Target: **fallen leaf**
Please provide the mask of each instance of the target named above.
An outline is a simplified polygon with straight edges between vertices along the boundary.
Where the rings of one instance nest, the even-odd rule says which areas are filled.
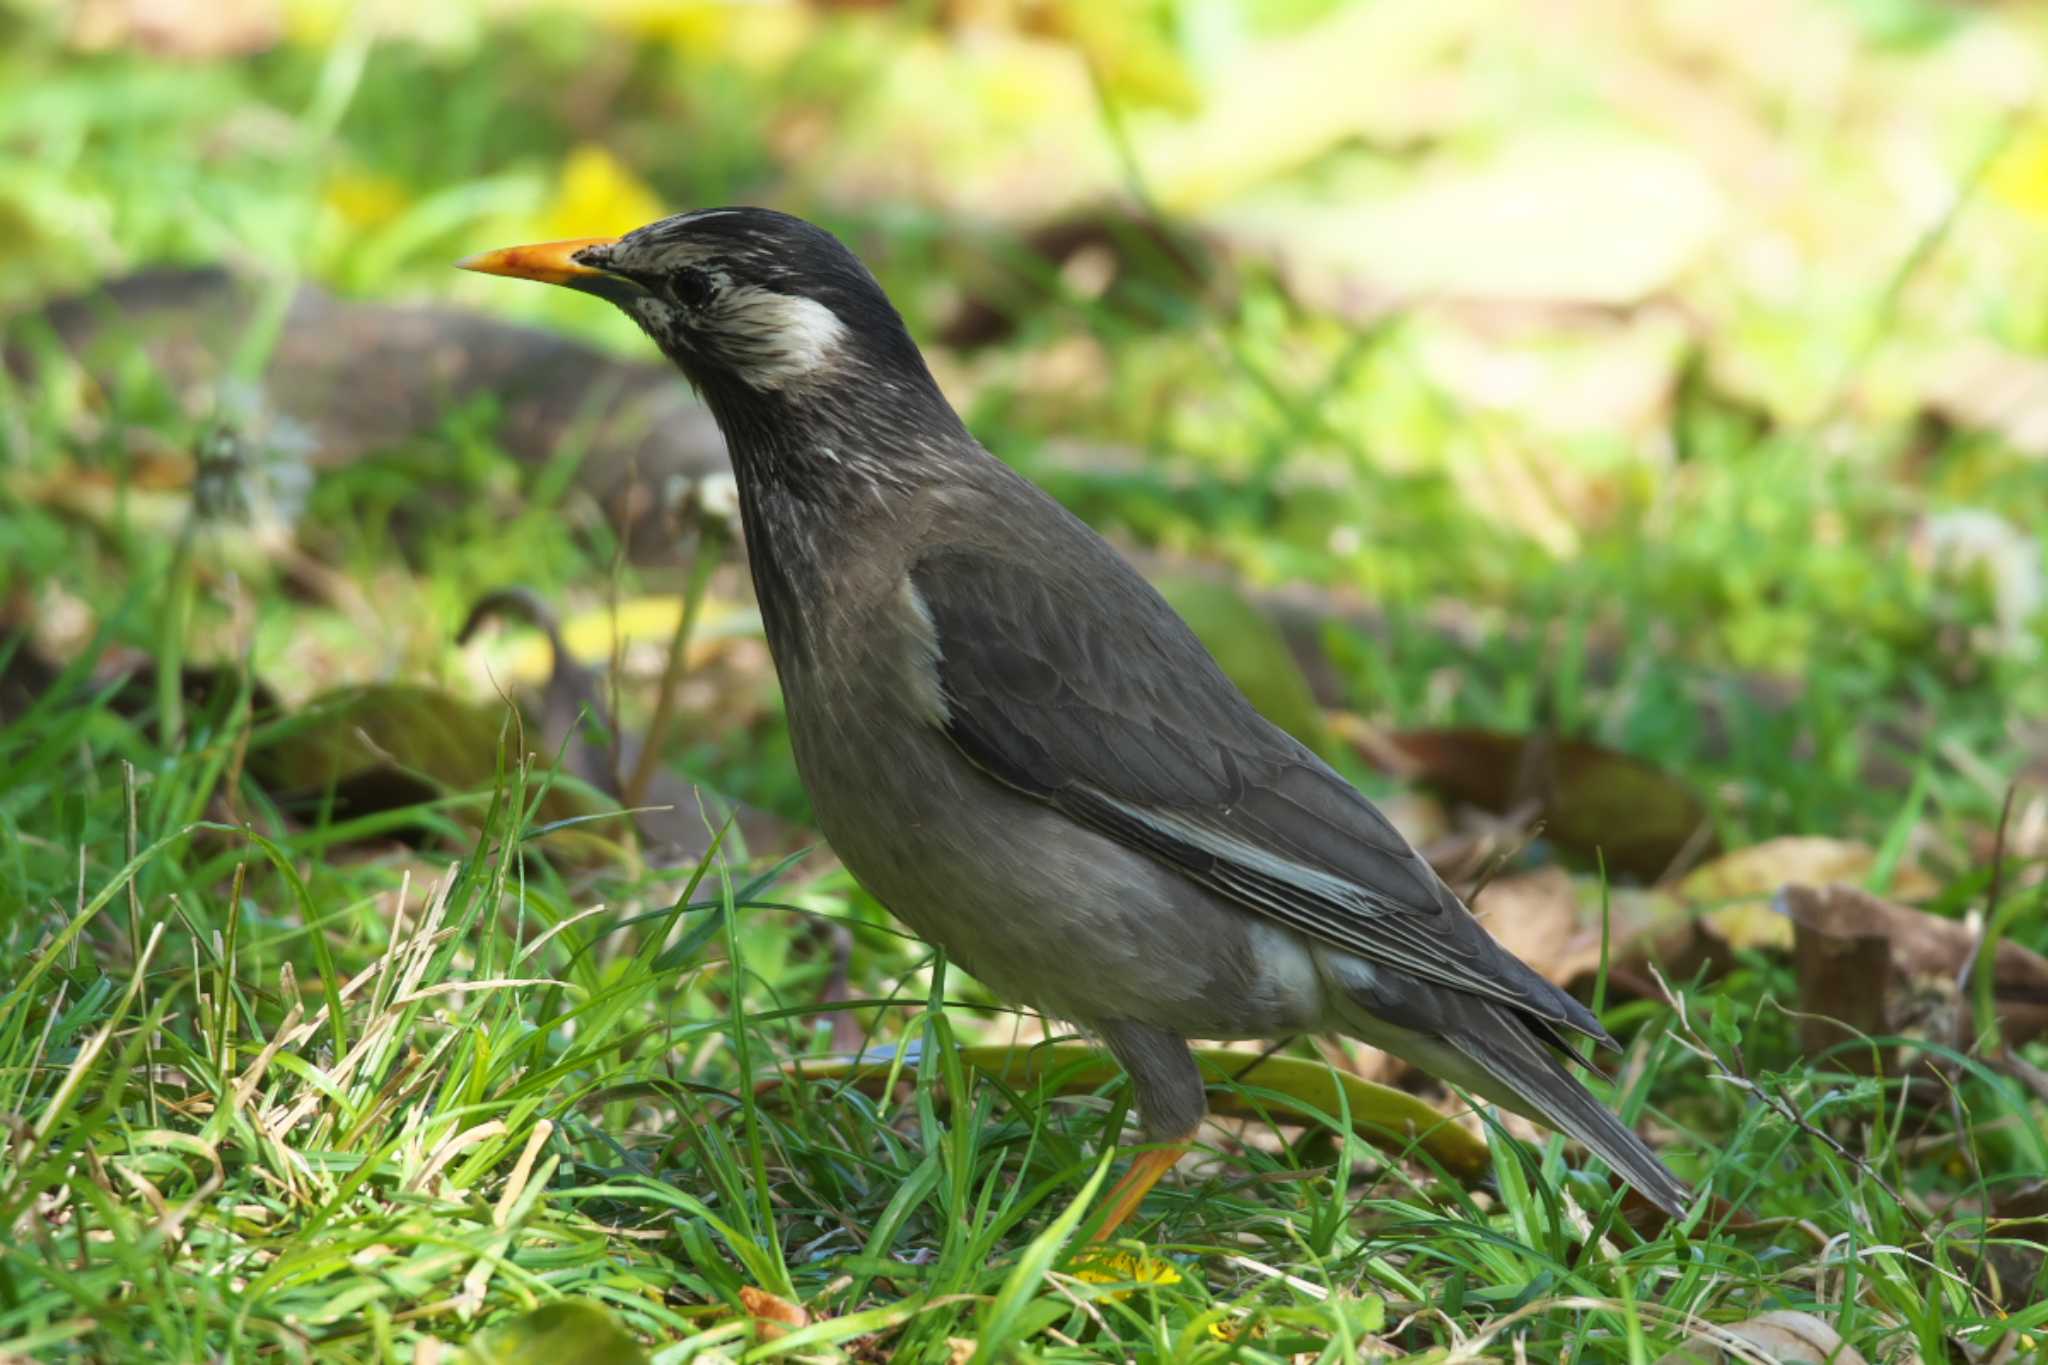
[[[504,754],[505,709],[474,706],[433,687],[409,684],[373,684],[341,688],[319,695],[250,748],[248,770],[284,804],[322,803],[331,791],[337,815],[354,816],[428,801],[445,793],[490,789],[497,776],[502,756],[516,762],[518,754]],[[542,818],[557,819],[584,810],[565,795],[552,795]]]
[[[1457,56],[1487,25],[1486,7],[1469,0],[1440,0],[1428,5],[1351,5],[1334,7],[1324,18],[1298,31],[1248,44],[1219,68],[1199,115],[1193,119],[1142,118],[1133,121],[1134,154],[1154,198],[1183,215],[1217,209],[1263,183],[1301,168],[1348,140],[1403,147],[1452,129],[1465,112],[1468,86],[1456,77]]]
[[[474,705],[431,686],[394,683],[339,688],[312,698],[298,713],[258,725],[247,756],[247,771],[285,810],[299,817],[323,812],[338,822],[420,806],[445,796],[491,792],[528,759],[526,798],[544,781],[548,789],[530,815],[534,827],[617,810],[601,786],[549,780],[556,749],[545,747],[538,729],[511,725],[504,705]],[[624,817],[548,831],[542,845],[554,858],[575,863],[603,862],[618,858]],[[477,804],[448,807],[439,817],[474,829],[488,808]],[[385,837],[431,837],[435,824],[423,812],[412,824],[391,827]]]
[[[1683,903],[1661,891],[1600,886],[1595,878],[1574,878],[1555,866],[1497,879],[1486,886],[1471,904],[1475,917],[1504,947],[1561,988],[1592,980],[1599,971],[1603,949],[1603,899],[1606,921],[1604,935],[1611,980],[1633,990],[1648,991],[1650,979],[1643,965],[1654,961],[1668,973],[1689,960],[1694,934],[1692,918]]]
[[[1786,1365],[1868,1365],[1863,1356],[1841,1338],[1836,1329],[1809,1313],[1781,1309],[1733,1324],[1703,1325],[1683,1346],[1660,1357],[1656,1365],[1721,1365],[1725,1362],[1752,1362],[1760,1355]]]
[[[1668,430],[1674,398],[1694,345],[1687,320],[1668,306],[1650,305],[1617,317],[1606,313],[1488,305],[1423,311],[1408,322],[1419,367],[1460,408],[1511,415],[1540,474],[1539,486],[1549,490],[1581,527],[1597,525],[1628,502],[1613,489],[1618,472],[1634,477],[1635,467],[1591,468],[1559,447],[1563,440],[1593,435],[1628,436],[1646,444],[1654,431]]]
[[[91,53],[131,47],[152,57],[192,60],[245,57],[272,49],[282,35],[284,28],[279,0],[87,0],[80,0],[71,9],[69,38],[72,46]]]
[[[1328,755],[1331,741],[1310,685],[1275,624],[1232,585],[1214,578],[1180,575],[1156,579],[1155,586],[1177,612],[1185,619],[1230,678],[1264,717],[1311,749]]]
[[[1956,352],[1933,363],[1926,400],[1929,410],[1964,431],[1994,432],[2020,453],[2039,459],[2048,459],[2048,359],[2007,350],[1981,339],[1960,347]]]
[[[1085,1245],[1069,1263],[1070,1272],[1085,1282],[1097,1284],[1113,1284],[1130,1282],[1136,1285],[1170,1285],[1180,1283],[1183,1277],[1171,1262],[1149,1254],[1094,1243]],[[1109,1297],[1116,1300],[1128,1299],[1135,1289],[1112,1292]]]
[[[1710,963],[1711,954],[1703,954],[1695,916],[1686,904],[1664,889],[1602,885],[1596,876],[1573,877],[1554,866],[1492,880],[1470,902],[1475,919],[1502,945],[1546,979],[1563,988],[1590,993],[1601,969],[1604,925],[1608,999],[1629,996],[1655,999],[1658,994],[1653,965],[1668,978],[1688,979]]]
[[[793,1330],[808,1325],[810,1318],[805,1309],[774,1294],[750,1285],[740,1287],[739,1294],[743,1305],[754,1322],[758,1338],[763,1341],[773,1341]]]
[[[681,612],[682,598],[671,596],[635,596],[565,617],[559,624],[558,637],[570,657],[581,664],[607,666],[618,652],[630,656],[636,649],[649,651],[658,658],[675,630]],[[759,616],[724,598],[707,596],[700,606],[685,660],[692,668],[704,662],[731,637],[759,635]],[[492,677],[504,683],[543,684],[557,671],[559,654],[544,635],[524,639],[490,656]]]
[[[1841,1002],[1831,991],[1828,998],[1848,1011],[1846,1022],[1881,1020],[1880,1033],[1924,1032],[1945,1043],[1972,1036],[1971,1002],[1957,991],[1957,981],[1978,947],[1978,932],[1969,924],[1890,902],[1852,885],[1809,886],[1786,885],[1778,898],[1787,924],[1805,925],[1808,935],[1840,944],[1873,939],[1883,943],[1891,979],[1889,991],[1879,989],[1885,982],[1865,982],[1864,993],[1881,1002],[1882,1016],[1872,1016],[1868,1000]],[[2004,1040],[2013,1047],[2048,1033],[2048,959],[2010,938],[2001,940],[1994,954],[1992,992]],[[1854,950],[1864,957],[1874,950]],[[1853,982],[1839,988],[1853,991]]]
[[[834,136],[810,143],[794,173],[840,202],[910,201],[931,205],[955,220],[1034,223],[1125,194],[1134,161],[1152,198],[1180,216],[1212,209],[1358,140],[1402,148],[1455,127],[1468,101],[1458,65],[1464,46],[1488,23],[1489,6],[1465,0],[1421,6],[1341,6],[1287,34],[1231,36],[1227,58],[1184,67],[1180,43],[1134,41],[1125,6],[1064,1],[1035,7],[1038,33],[980,24],[969,41],[935,32],[898,33],[882,75],[839,117]],[[1130,154],[1126,163],[1103,127],[1103,96],[1114,101]],[[1134,108],[1133,93],[1156,106]]]
[[[2013,138],[1986,173],[1985,185],[1992,195],[2021,213],[2044,224],[2048,224],[2048,130],[2036,121]]]
[[[1555,984],[1565,985],[1583,972],[1597,969],[1602,948],[1598,922],[1587,925],[1579,896],[1567,872],[1555,866],[1491,882],[1471,905],[1475,918],[1505,948]]]
[[[1434,787],[1450,797],[1501,815],[1531,800],[1538,804],[1546,838],[1589,858],[1598,852],[1609,869],[1648,879],[1664,874],[1688,847],[1708,839],[1705,805],[1686,784],[1644,761],[1589,742],[1464,728],[1381,733],[1378,747],[1358,746],[1363,757],[1386,766],[1389,753],[1399,756],[1398,774]]]
[[[590,1303],[575,1301],[554,1302],[481,1333],[464,1348],[463,1359],[470,1365],[644,1365],[649,1358],[639,1344],[609,1313]]]
[[[1219,1117],[1264,1117],[1273,1097],[1307,1115],[1336,1115],[1347,1102],[1356,1134],[1398,1156],[1414,1146],[1459,1179],[1478,1179],[1492,1168],[1486,1143],[1416,1096],[1369,1082],[1316,1061],[1280,1056],[1265,1057],[1221,1048],[1194,1049],[1201,1075],[1214,1088],[1209,1096],[1210,1112]],[[960,1048],[962,1064],[1015,1085],[1058,1076],[1060,1094],[1086,1094],[1123,1077],[1123,1071],[1103,1051],[1087,1045],[1062,1043],[1022,1047],[988,1045]],[[798,1059],[760,1082],[756,1094],[771,1095],[792,1081],[850,1083],[877,1095],[898,1063],[894,1051],[873,1050],[860,1056]],[[914,1049],[899,1064],[905,1070],[916,1067]],[[1254,1087],[1269,1094],[1248,1097],[1240,1087]]]
[[[580,661],[570,642],[580,634],[587,645],[600,627],[609,641],[624,635],[651,616],[671,635],[681,611],[677,599],[635,599],[616,621],[594,614],[559,627],[549,606],[528,589],[508,588],[485,594],[475,603],[457,636],[458,645],[469,642],[487,619],[504,614],[534,627],[547,663],[540,707],[528,749],[551,758],[559,754],[564,767],[592,787],[618,800],[626,774],[636,766],[643,746],[640,736],[619,733],[597,670]],[[738,837],[721,845],[735,859],[791,851],[809,841],[805,834],[772,814],[727,797],[664,765],[656,767],[632,819],[649,848],[661,861],[686,865],[702,859],[719,827],[731,819]]]
[[[1721,193],[1706,171],[1680,148],[1608,132],[1552,132],[1512,138],[1480,165],[1448,159],[1390,192],[1328,199],[1291,187],[1214,210],[1201,221],[1222,236],[1274,258],[1295,295],[1342,315],[1355,310],[1355,300],[1387,294],[1631,305],[1673,285],[1719,233],[1725,211]]]
[[[1837,903],[1799,886],[1787,886],[1781,896],[1794,928],[1794,963],[1799,986],[1798,1032],[1802,1051],[1811,1059],[1833,1050],[1832,1061],[1856,1074],[1876,1074],[1881,1066],[1877,1048],[1853,1046],[1857,1039],[1879,1037],[1887,1032],[1886,1001],[1891,992],[1891,946],[1885,934],[1865,918],[1837,913]]]
[[[1794,938],[1792,922],[1772,906],[1776,893],[1787,884],[1863,883],[1877,867],[1877,850],[1860,842],[1816,836],[1783,836],[1728,853],[1692,872],[1678,884],[1679,896],[1705,909],[1702,921],[1721,942],[1738,951],[1760,949],[1790,952]],[[1902,862],[1894,871],[1891,894],[1906,900],[1929,898],[1940,888],[1912,864]]]
[[[1133,106],[1155,105],[1185,112],[1199,104],[1197,85],[1170,24],[1157,22],[1157,12],[1147,5],[1101,4],[1094,0],[1035,0],[1019,9],[1025,28],[1067,43],[1085,54],[1095,75],[1118,100]]]
[[[704,478],[731,473],[716,422],[665,364],[625,362],[557,335],[458,309],[346,301],[304,286],[294,296],[255,395],[236,401],[259,430],[242,433],[259,443],[302,445],[320,470],[379,457],[440,428],[451,410],[484,399],[499,408],[496,442],[512,457],[537,467],[557,458],[569,438],[583,451],[573,478],[608,518],[634,562],[670,562],[687,543],[678,533],[680,494]],[[115,393],[142,351],[148,367],[190,413],[215,412],[234,391],[231,366],[249,315],[261,306],[261,285],[217,269],[145,271],[48,304],[35,319],[60,342],[48,353],[9,333],[5,367],[25,383],[83,380]],[[403,544],[434,520],[438,495],[429,484],[392,526]],[[80,439],[155,438],[155,430],[138,425]],[[163,497],[183,509],[187,478]]]

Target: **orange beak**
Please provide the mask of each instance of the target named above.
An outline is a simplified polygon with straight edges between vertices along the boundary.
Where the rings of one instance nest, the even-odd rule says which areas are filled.
[[[613,244],[616,238],[586,238],[510,247],[478,254],[457,262],[458,268],[489,274],[525,279],[570,287],[606,296],[635,287],[622,277],[576,261],[575,256],[584,249]]]

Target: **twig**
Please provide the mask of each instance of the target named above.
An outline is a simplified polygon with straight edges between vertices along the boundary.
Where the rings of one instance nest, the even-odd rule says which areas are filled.
[[[1654,963],[1647,966],[1670,1007],[1676,1020],[1675,1041],[1710,1065],[1716,1079],[1747,1092],[1802,1132],[1853,1166],[1859,1175],[1881,1190],[1924,1239],[1932,1240],[1932,1232],[1897,1191],[1869,1162],[1848,1150],[1842,1143],[1809,1121],[1779,1087],[1767,1085],[1750,1078],[1738,1044],[1732,1044],[1735,1064],[1732,1069],[1693,1027],[1683,998],[1674,991]]]
[[[1994,1001],[1995,972],[1991,958],[1996,952],[1998,911],[2003,895],[2002,878],[2009,824],[2018,784],[2007,785],[1995,834],[1985,907],[1975,942],[1958,969],[1956,987],[1959,998],[1971,1000],[1970,1016],[1975,1024],[1975,1037],[1963,1051],[1971,1053],[2002,1050],[2002,1037]]]
[[[1814,422],[1815,428],[1830,424],[1848,404],[1851,392],[1870,359],[1889,336],[1904,293],[1948,239],[1960,217],[1974,199],[1988,172],[2032,116],[2025,107],[2013,110],[1991,136],[1963,178],[1962,183],[1939,217],[1922,231],[1894,269],[1878,301],[1869,331],[1845,364],[1832,394]]]
[[[642,806],[665,743],[683,670],[687,643],[695,625],[712,574],[722,561],[726,538],[721,524],[710,516],[699,513],[696,547],[677,625],[672,636],[657,696],[656,707],[633,771],[623,787],[621,803],[629,807]]]

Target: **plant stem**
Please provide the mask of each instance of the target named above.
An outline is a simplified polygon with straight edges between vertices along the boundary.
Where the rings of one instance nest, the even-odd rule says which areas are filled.
[[[709,521],[700,519],[696,548],[685,589],[680,617],[673,633],[658,690],[656,707],[631,775],[622,786],[621,804],[629,809],[641,806],[666,740],[683,669],[687,643],[696,623],[711,575],[722,560],[725,538]]]

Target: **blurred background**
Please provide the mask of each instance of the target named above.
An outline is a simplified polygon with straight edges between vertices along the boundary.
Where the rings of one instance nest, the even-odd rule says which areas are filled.
[[[614,233],[687,207],[758,202],[814,217],[844,234],[890,287],[953,399],[989,445],[1161,569],[1197,562],[1247,593],[1287,589],[1288,630],[1321,635],[1314,699],[1380,725],[1557,731],[1638,755],[1697,782],[1725,836],[1870,829],[1917,769],[1947,810],[1984,822],[2011,777],[2046,754],[2042,533],[2048,528],[2048,124],[2033,116],[2048,78],[2048,16],[2037,5],[1911,0],[1200,0],[860,3],[340,4],[301,0],[11,2],[0,9],[0,307],[17,316],[148,269],[123,303],[68,314],[67,349],[118,315],[185,338],[89,364],[92,382],[17,391],[8,431],[7,610],[71,654],[112,584],[169,547],[76,538],[79,515],[179,519],[201,428],[235,426],[273,524],[260,572],[351,580],[274,611],[250,585],[197,595],[188,624],[197,655],[242,656],[289,697],[338,683],[431,675],[473,697],[537,664],[450,654],[446,641],[477,593],[516,578],[572,619],[604,593],[618,529],[579,496],[568,432],[587,406],[565,397],[510,458],[497,427],[511,370],[460,383],[432,357],[477,341],[451,313],[381,362],[397,323],[344,305],[403,301],[540,326],[635,363],[650,356],[624,319],[575,297],[458,275],[451,260],[498,243]],[[744,774],[752,747],[699,736],[697,757],[730,787],[800,817],[787,774]],[[533,362],[575,386],[576,360]]]
[[[847,1313],[923,1294],[904,1359],[962,1359],[1029,1223],[967,1242],[948,1162],[1066,1201],[1115,1130],[1108,1071],[1058,1093],[980,1089],[974,1125],[838,1092],[785,1118],[748,1088],[773,1059],[941,1033],[929,959],[817,851],[774,884],[691,879],[722,810],[740,814],[724,851],[776,856],[814,843],[737,542],[718,432],[630,323],[590,298],[457,272],[455,259],[516,242],[615,234],[686,208],[762,203],[829,225],[875,268],[976,434],[1130,552],[1263,708],[1381,799],[1495,931],[1551,979],[1605,999],[1650,1136],[1680,1172],[1782,1221],[1778,1244],[1663,1242],[1676,1322],[1875,1285],[1839,1321],[1867,1349],[1910,1319],[1925,1359],[1984,1359],[1944,1345],[2040,1302],[2042,1256],[1991,1267],[1981,1217],[2041,1219],[2048,1053],[2048,917],[2048,5],[2017,0],[942,0],[913,4],[675,0],[0,0],[0,949],[35,966],[0,994],[0,1106],[36,1132],[0,1152],[0,1219],[80,1208],[76,1252],[10,1256],[0,1342],[86,1341],[100,1358],[207,1358],[248,1336],[385,1358],[534,1302],[498,1251],[620,1308],[640,1338],[731,1337],[740,1282]],[[1534,1354],[1644,1359],[1635,1281],[1561,1231],[1525,1262],[1483,1224],[1502,1204],[1449,1184],[1319,1190],[1335,1149],[1243,1121],[1208,1138],[1259,1174],[1224,1197],[1168,1203],[1188,1238],[1265,1250],[1289,1275],[1182,1263],[1162,1313],[1206,1341],[1224,1302],[1297,1315],[1336,1347],[1353,1330],[1295,1291],[1330,1274],[1412,1298],[1405,1348],[1462,1342],[1570,1262],[1619,1317],[1545,1316]],[[1446,1114],[1462,1106],[1370,1049],[1296,1042],[1292,1060],[1407,1086]],[[1040,1036],[956,978],[949,1031],[1005,1045]],[[100,1192],[101,1156],[195,1219],[190,1242]],[[1881,1072],[1829,1020],[1933,1043]],[[1423,1238],[1412,1285],[1372,1279],[1379,1235]],[[679,1190],[738,1223],[668,1238]],[[540,1202],[516,1234],[504,1221],[541,1152]],[[1670,1010],[1652,966],[1688,987],[1702,1033]],[[1048,1290],[1030,1321],[1098,1330]],[[1513,1238],[1549,1237],[1513,1181]],[[1321,1239],[1297,1258],[1276,1210]],[[719,1133],[743,1111],[751,1165]]]

